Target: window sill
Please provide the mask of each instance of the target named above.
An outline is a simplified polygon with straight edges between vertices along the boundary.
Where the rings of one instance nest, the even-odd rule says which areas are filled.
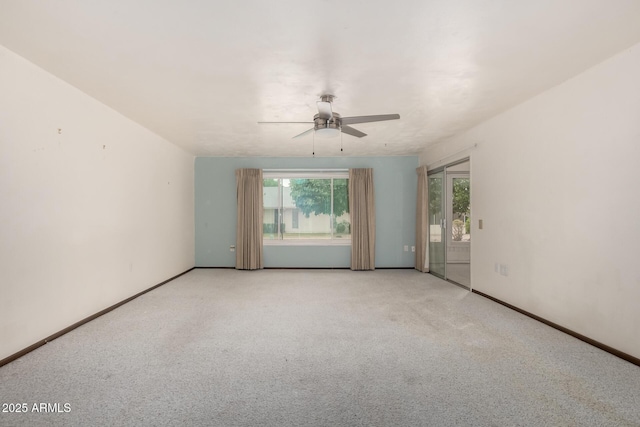
[[[301,239],[271,240],[263,239],[263,246],[351,246],[351,238],[347,239]]]

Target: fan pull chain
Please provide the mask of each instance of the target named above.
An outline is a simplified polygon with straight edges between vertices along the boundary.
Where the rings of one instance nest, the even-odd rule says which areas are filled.
[[[312,152],[312,156],[315,157],[315,130],[313,133],[312,143],[313,145]]]
[[[343,152],[343,137],[342,132],[340,132],[341,148],[341,150],[339,151]]]

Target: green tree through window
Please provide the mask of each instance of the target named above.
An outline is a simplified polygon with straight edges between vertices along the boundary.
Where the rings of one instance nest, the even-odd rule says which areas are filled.
[[[291,195],[296,205],[307,218],[312,213],[316,215],[325,214],[331,214],[331,179],[291,179],[290,185],[291,189]],[[347,179],[333,179],[334,193],[333,210],[333,214],[338,217],[348,211],[348,196]]]
[[[457,178],[453,180],[453,213],[459,217],[470,214],[470,180],[467,178]]]

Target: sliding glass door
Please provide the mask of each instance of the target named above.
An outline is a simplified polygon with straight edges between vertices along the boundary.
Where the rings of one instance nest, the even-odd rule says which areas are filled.
[[[471,221],[469,160],[444,167],[429,174],[429,264],[430,272],[439,277],[470,288],[470,255]]]

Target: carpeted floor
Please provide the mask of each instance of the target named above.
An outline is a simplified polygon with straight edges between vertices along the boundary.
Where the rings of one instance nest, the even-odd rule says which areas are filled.
[[[640,368],[457,286],[412,270],[379,270],[371,273],[342,270],[269,270],[248,272],[223,269],[197,269],[83,326],[0,369],[0,403],[27,404],[27,413],[0,413],[0,426],[43,425],[83,426],[94,425],[331,426],[640,426]],[[53,412],[33,412],[42,403]]]

